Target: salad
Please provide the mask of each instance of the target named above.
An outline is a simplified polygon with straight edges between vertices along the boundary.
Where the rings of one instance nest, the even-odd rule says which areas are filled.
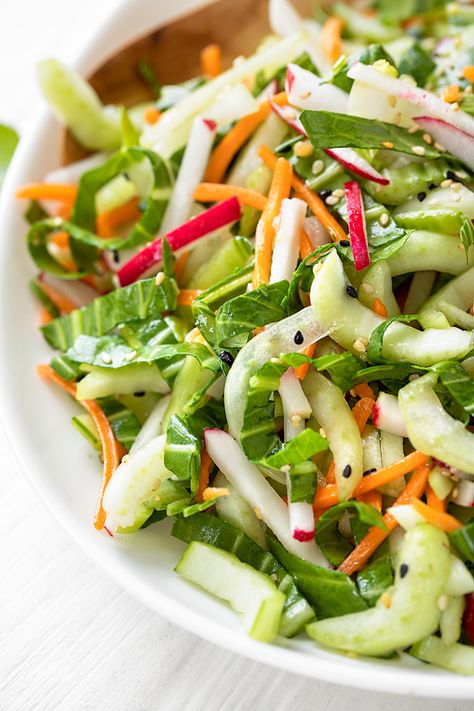
[[[89,156],[18,190],[18,199],[29,200],[27,246],[38,271],[30,286],[41,307],[41,332],[53,350],[51,364],[38,366],[39,375],[64,389],[83,409],[71,421],[103,463],[94,523],[96,529],[117,538],[172,518],[172,535],[187,544],[175,573],[233,606],[249,636],[260,641],[305,634],[329,649],[384,658],[405,653],[457,673],[474,675],[474,6],[441,0],[377,1],[374,6],[334,4],[304,20],[286,0],[270,0],[271,31],[254,53],[223,72],[219,46],[211,45],[201,52],[201,74],[179,85],[161,85],[147,61],[137,67],[155,99],[129,108],[105,106],[84,79],[54,59],[39,63],[39,80],[43,95]]]

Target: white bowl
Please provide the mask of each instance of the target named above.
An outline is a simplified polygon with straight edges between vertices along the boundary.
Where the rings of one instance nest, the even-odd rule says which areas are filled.
[[[172,571],[184,546],[169,535],[170,526],[165,522],[130,536],[112,538],[94,531],[92,518],[99,482],[100,467],[96,456],[70,425],[70,418],[78,409],[68,396],[36,377],[35,366],[41,362],[47,362],[51,355],[37,328],[38,312],[26,284],[33,273],[24,238],[26,228],[22,218],[23,205],[14,199],[16,186],[39,179],[57,165],[60,130],[49,111],[43,110],[34,120],[21,142],[3,188],[0,205],[0,404],[8,434],[26,473],[44,502],[78,543],[122,586],[158,613],[208,640],[247,657],[285,670],[330,682],[379,691],[425,696],[474,699],[474,682],[472,678],[457,676],[421,663],[407,655],[395,660],[355,659],[322,649],[308,639],[281,640],[269,646],[247,638],[240,629],[235,615],[222,604],[182,580]],[[123,44],[191,5],[203,4],[192,0],[175,0],[172,12],[153,0],[123,3],[108,22],[91,40],[76,66],[86,74]]]

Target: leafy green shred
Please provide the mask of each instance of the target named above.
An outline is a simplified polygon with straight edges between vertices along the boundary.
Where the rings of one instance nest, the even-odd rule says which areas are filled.
[[[466,263],[468,263],[468,256],[470,247],[474,244],[474,226],[471,220],[467,217],[463,216],[462,224],[460,230],[459,236],[462,244],[464,248],[466,256]]]
[[[442,11],[446,4],[446,0],[398,0],[398,2],[393,2],[393,0],[376,0],[376,7],[380,16],[381,20],[387,24],[397,24],[412,17],[432,12],[437,10]]]
[[[452,361],[445,361],[431,367],[439,376],[439,382],[457,404],[466,412],[470,415],[474,414],[474,381],[459,363]]]
[[[335,385],[336,385],[345,393],[351,388],[358,374],[363,366],[363,362],[350,352],[346,352],[339,354],[328,354],[315,359],[311,362],[318,371],[327,371]]]
[[[391,558],[389,552],[382,552],[381,548],[377,557],[373,560],[361,571],[357,575],[357,585],[361,594],[371,607],[374,605],[385,590],[393,584],[394,577],[391,562]]]
[[[58,309],[48,296],[42,289],[38,280],[32,279],[29,283],[30,289],[34,296],[53,318],[59,317],[60,313]]]
[[[418,316],[415,314],[402,314],[383,321],[371,334],[367,350],[367,357],[369,362],[375,364],[382,364],[387,363],[386,359],[382,356],[383,348],[383,339],[388,328],[396,321],[407,323],[417,320]]]
[[[449,535],[450,541],[464,560],[468,561],[472,564],[474,564],[474,519],[471,519],[466,525],[459,529],[452,531]]]
[[[157,100],[160,99],[162,90],[161,85],[153,68],[148,59],[141,59],[137,65],[137,72],[152,93],[153,97]]]
[[[403,54],[399,62],[398,67],[400,74],[407,74],[412,76],[415,80],[418,86],[423,87],[435,68],[436,64],[429,53],[417,42],[414,42],[412,46],[407,49]]]
[[[133,444],[141,428],[140,422],[134,413],[122,403],[114,398],[110,397],[97,400],[100,407],[101,407],[108,419],[115,437],[128,451]]]
[[[19,139],[17,132],[12,128],[3,124],[0,124],[0,188],[4,179],[6,172],[17,146]]]

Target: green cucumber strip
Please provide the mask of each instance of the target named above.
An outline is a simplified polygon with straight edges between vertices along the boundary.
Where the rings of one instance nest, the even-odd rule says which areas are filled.
[[[456,673],[466,675],[474,675],[474,648],[469,646],[457,643],[447,645],[438,637],[432,635],[413,645],[409,653],[421,660],[435,665]]]

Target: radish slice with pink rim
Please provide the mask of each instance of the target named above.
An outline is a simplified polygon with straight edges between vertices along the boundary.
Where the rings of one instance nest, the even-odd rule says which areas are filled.
[[[363,158],[353,149],[349,147],[324,149],[325,153],[340,163],[346,168],[360,177],[382,185],[389,185],[389,180],[385,178],[377,171]],[[298,111],[290,105],[280,106],[270,100],[270,104],[273,111],[292,128],[307,139],[307,134],[299,118]]]
[[[404,437],[408,436],[405,424],[397,398],[392,394],[381,392],[378,397],[374,405],[372,412],[372,422],[375,427],[386,432]]]
[[[370,258],[369,254],[363,202],[361,189],[359,185],[356,181],[349,181],[344,184],[344,188],[347,210],[347,217],[352,250],[356,271],[361,271],[370,265]]]
[[[227,200],[217,204],[168,233],[166,238],[174,252],[203,237],[208,235],[222,227],[237,221],[240,217],[240,206],[237,198],[233,197]],[[160,262],[162,257],[162,236],[158,238],[144,248],[127,262],[119,271],[117,275],[120,286],[125,286],[134,282],[154,266]]]
[[[444,146],[448,152],[463,162],[472,169],[474,169],[474,136],[464,131],[441,119],[425,116],[415,117],[414,121],[424,130],[430,133],[434,140]]]
[[[347,113],[348,99],[348,94],[343,91],[332,84],[324,83],[313,73],[295,64],[290,63],[287,68],[286,77],[286,89],[290,104],[300,109],[319,110],[326,110],[341,113]]]

